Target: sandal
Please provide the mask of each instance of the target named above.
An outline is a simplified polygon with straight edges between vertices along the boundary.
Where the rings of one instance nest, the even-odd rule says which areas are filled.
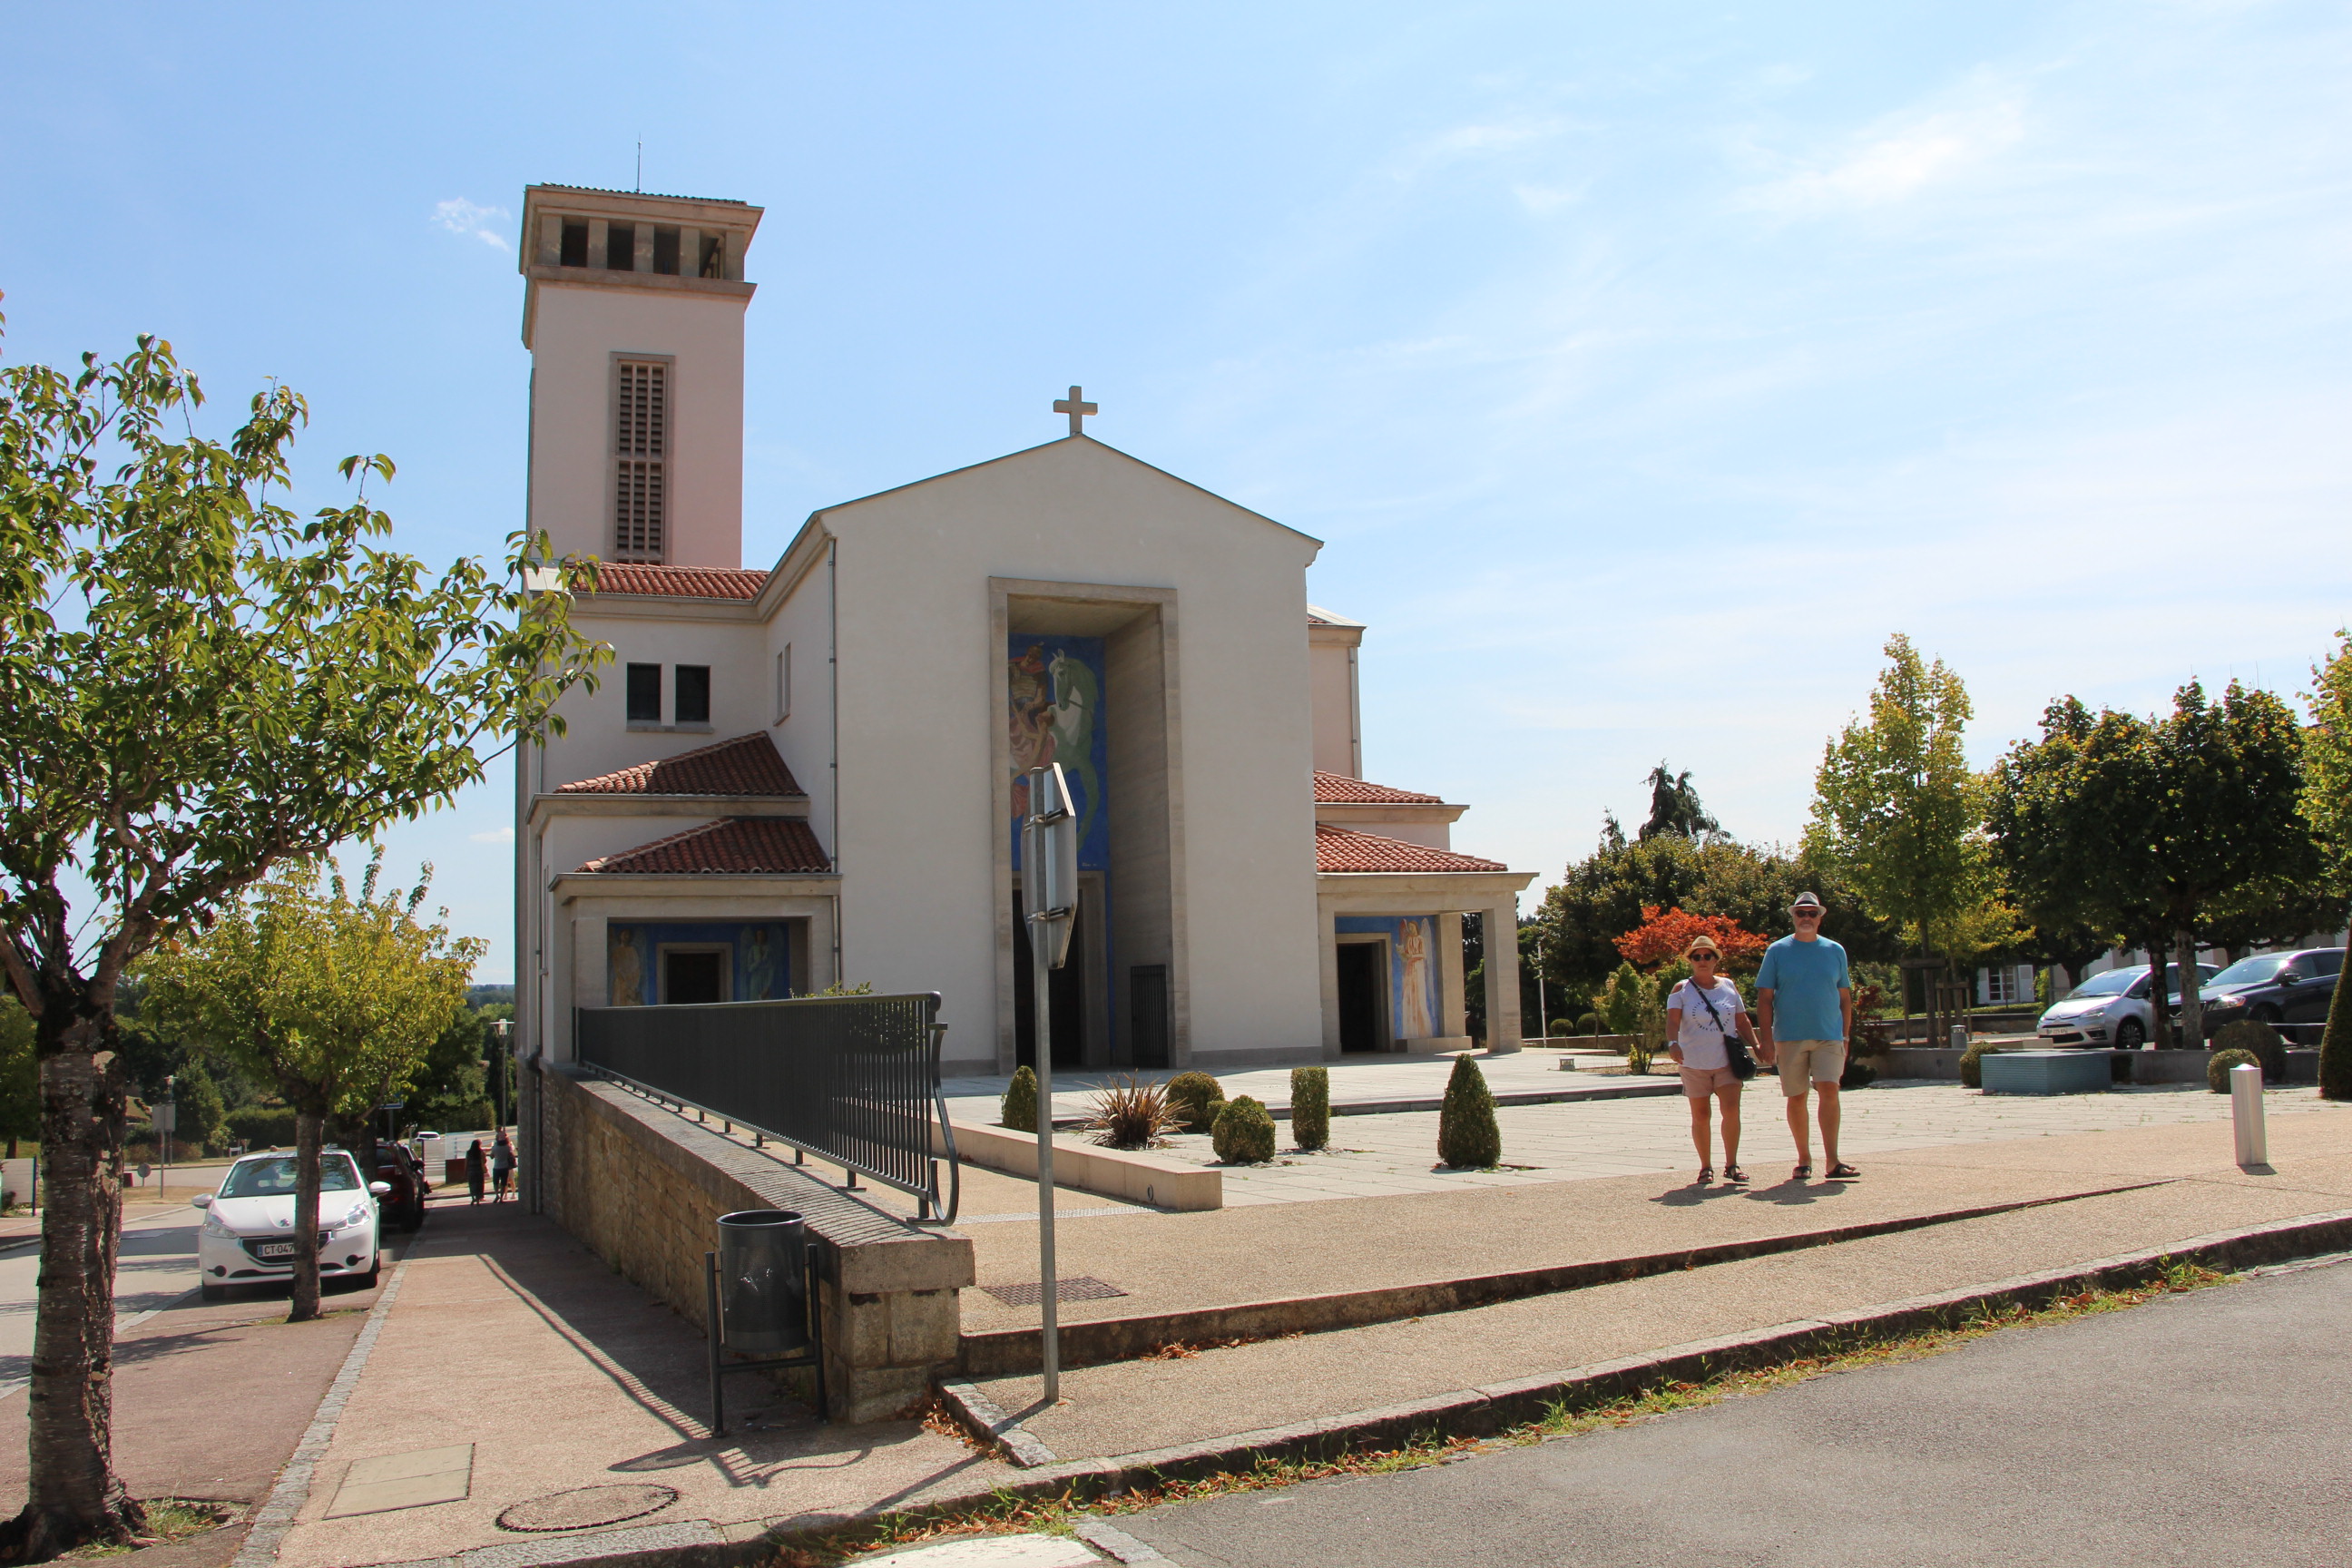
[[[1811,1173],[1811,1164],[1808,1162],[1799,1163],[1793,1168],[1791,1180],[1801,1182],[1808,1180]]]
[[[1695,1185],[1705,1186],[1710,1184],[1714,1178],[1714,1173],[1711,1166],[1703,1166],[1697,1177]]]
[[[1827,1179],[1857,1179],[1860,1174],[1859,1171],[1849,1163],[1840,1162],[1831,1166],[1826,1173]]]
[[[1748,1179],[1745,1172],[1735,1164],[1727,1164],[1723,1173],[1723,1178],[1727,1184],[1742,1185],[1746,1184]]]

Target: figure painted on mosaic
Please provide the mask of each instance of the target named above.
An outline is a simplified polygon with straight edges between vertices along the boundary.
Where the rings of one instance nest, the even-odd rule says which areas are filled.
[[[1436,1033],[1431,1017],[1434,989],[1430,972],[1430,950],[1422,919],[1409,918],[1402,921],[1402,1026],[1405,1037],[1430,1037]]]
[[[1093,763],[1093,738],[1101,697],[1095,675],[1083,660],[1071,658],[1066,651],[1056,651],[1050,665],[1052,706],[1050,722],[1054,743],[1054,760],[1060,760],[1076,786],[1079,816],[1076,837],[1081,846],[1086,844],[1101,803],[1100,782]]]
[[[1054,709],[1043,645],[1032,645],[1024,654],[1008,661],[1009,731],[1013,770],[1013,805],[1015,821],[1025,817],[1028,810],[1027,773],[1031,769],[1050,764],[1055,760]]]
[[[610,953],[610,1004],[616,1006],[641,1005],[643,988],[643,964],[635,928],[616,927],[612,930]]]
[[[763,1000],[772,998],[775,964],[769,927],[756,926],[749,929],[743,973],[743,998],[747,1000]]]

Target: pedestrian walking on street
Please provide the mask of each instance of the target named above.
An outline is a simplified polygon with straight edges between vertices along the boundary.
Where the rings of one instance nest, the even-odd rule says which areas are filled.
[[[1790,909],[1794,932],[1768,946],[1756,980],[1762,1063],[1778,1068],[1798,1158],[1792,1175],[1799,1182],[1811,1178],[1812,1163],[1806,1101],[1809,1091],[1818,1100],[1818,1117],[1829,1179],[1853,1179],[1861,1173],[1839,1158],[1840,1119],[1839,1085],[1844,1070],[1853,1012],[1852,979],[1843,947],[1820,933],[1825,910],[1815,893],[1801,892]]]
[[[479,1205],[484,1199],[488,1163],[485,1152],[479,1139],[475,1139],[465,1157],[471,1205]]]
[[[505,1202],[509,1197],[516,1163],[515,1151],[505,1130],[501,1128],[497,1133],[491,1157],[491,1167],[494,1179],[495,1202]]]
[[[1718,975],[1723,955],[1712,938],[1701,935],[1685,954],[1694,973],[1674,987],[1668,998],[1669,1053],[1679,1068],[1683,1092],[1690,1103],[1692,1138],[1701,1163],[1698,1185],[1713,1182],[1709,1101],[1718,1104],[1726,1184],[1742,1185],[1748,1180],[1738,1163],[1741,1099],[1745,1081],[1757,1068],[1748,1052],[1758,1038],[1735,983]]]

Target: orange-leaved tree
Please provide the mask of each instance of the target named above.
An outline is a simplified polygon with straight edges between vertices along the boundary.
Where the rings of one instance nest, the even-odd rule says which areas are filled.
[[[1734,918],[1687,913],[1678,908],[1662,911],[1655,906],[1643,906],[1643,924],[1615,940],[1614,945],[1627,961],[1646,971],[1680,957],[1699,936],[1711,937],[1723,952],[1726,969],[1748,969],[1759,963],[1769,939],[1745,930]]]

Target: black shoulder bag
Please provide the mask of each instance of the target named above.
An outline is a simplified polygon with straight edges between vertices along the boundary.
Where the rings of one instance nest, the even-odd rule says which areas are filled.
[[[1728,1063],[1737,1079],[1742,1081],[1752,1079],[1759,1072],[1759,1066],[1745,1041],[1738,1033],[1726,1027],[1707,991],[1687,983],[1685,989],[1699,998],[1718,1031],[1724,1037]]]

